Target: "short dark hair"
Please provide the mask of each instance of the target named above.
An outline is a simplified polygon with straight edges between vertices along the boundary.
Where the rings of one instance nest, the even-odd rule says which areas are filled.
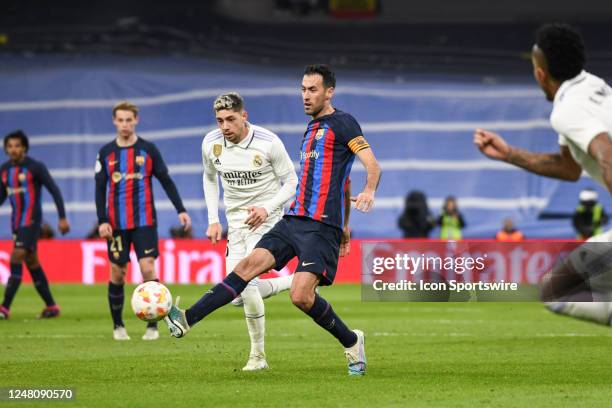
[[[578,31],[570,25],[562,23],[553,23],[541,26],[536,33],[536,45],[542,52],[546,59],[550,75],[555,79],[559,81],[564,81],[575,77],[583,70],[586,60],[584,43],[582,37]]]
[[[312,75],[319,74],[323,79],[323,84],[325,88],[331,88],[331,87],[335,88],[336,82],[335,73],[331,69],[329,65],[323,64],[312,64],[314,65],[309,65],[305,67],[304,71],[304,75]]]
[[[6,153],[7,146],[10,139],[19,139],[21,143],[25,148],[26,153],[29,149],[29,142],[28,138],[25,133],[21,130],[17,130],[7,134],[4,138],[4,149]]]

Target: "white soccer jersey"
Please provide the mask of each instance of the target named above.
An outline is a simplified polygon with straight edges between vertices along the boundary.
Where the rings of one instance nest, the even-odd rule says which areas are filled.
[[[591,141],[599,134],[605,132],[612,135],[612,89],[600,78],[583,70],[578,76],[563,82],[555,96],[550,120],[553,127],[559,135],[559,145],[568,147],[574,159],[592,178],[607,188],[604,182],[600,168],[596,160],[588,154],[588,147]]]
[[[218,175],[221,179],[224,192],[224,201],[229,228],[242,228],[247,227],[244,222],[248,216],[247,208],[251,206],[265,207],[269,219],[280,218],[283,205],[294,196],[297,183],[297,176],[292,162],[281,140],[273,133],[261,127],[249,124],[249,132],[242,142],[234,144],[226,140],[219,129],[209,132],[205,137],[202,144],[202,155],[204,170],[203,178],[206,203],[208,208],[208,224],[219,222],[218,215]]]

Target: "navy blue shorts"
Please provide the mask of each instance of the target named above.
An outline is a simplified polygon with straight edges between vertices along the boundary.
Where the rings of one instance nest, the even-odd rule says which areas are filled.
[[[40,225],[30,225],[32,226],[18,228],[15,232],[14,230],[13,233],[14,249],[24,249],[32,252],[36,252],[37,248],[37,242],[40,235]]]
[[[126,265],[130,260],[129,256],[131,244],[134,244],[134,249],[139,260],[146,257],[158,258],[158,243],[157,228],[152,226],[140,227],[128,230],[121,230],[117,229],[113,230],[113,236],[112,240],[107,241],[109,262],[119,265]]]
[[[331,285],[335,277],[338,263],[340,244],[342,232],[339,228],[316,221],[306,217],[284,216],[271,230],[266,233],[256,245],[256,248],[264,248],[271,252],[275,259],[276,265],[275,270],[281,270],[293,257],[298,256],[298,265],[295,272],[309,272],[320,276],[320,285]]]

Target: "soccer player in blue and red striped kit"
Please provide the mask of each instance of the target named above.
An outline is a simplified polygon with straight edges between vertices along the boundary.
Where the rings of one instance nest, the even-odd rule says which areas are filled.
[[[240,262],[224,281],[209,291],[194,305],[185,311],[173,306],[166,320],[173,336],[182,338],[193,325],[218,308],[228,303],[242,291],[250,280],[272,268],[281,270],[292,257],[298,256],[298,266],[291,286],[291,298],[293,303],[338,340],[344,348],[348,360],[348,375],[364,375],[366,368],[365,343],[364,333],[359,330],[350,330],[334,311],[330,304],[315,292],[317,285],[332,285],[335,276],[339,255],[347,252],[349,240],[348,215],[350,204],[349,199],[355,201],[356,209],[366,212],[372,208],[376,189],[380,178],[380,168],[369,145],[363,136],[360,126],[351,115],[334,108],[331,103],[335,87],[335,75],[326,64],[306,66],[302,82],[302,95],[305,113],[312,117],[303,138],[300,152],[301,172],[295,198],[288,213],[269,231],[258,242],[254,251]],[[355,155],[359,158],[367,172],[366,186],[356,198],[350,198],[348,178]]]
[[[22,280],[22,265],[24,261],[30,273],[35,287],[46,305],[38,318],[49,318],[59,316],[60,308],[55,302],[51,293],[47,279],[40,264],[37,253],[37,242],[40,232],[42,219],[41,190],[42,185],[51,193],[55,202],[59,217],[58,229],[64,235],[71,229],[66,217],[63,199],[61,193],[44,164],[27,156],[29,145],[28,139],[24,132],[19,130],[4,136],[4,151],[11,158],[0,167],[0,205],[8,198],[12,207],[11,227],[13,234],[14,247],[10,259],[10,265],[11,275],[7,283],[3,302],[0,306],[0,319],[8,319],[10,315],[10,307]]]
[[[108,254],[111,265],[111,274],[108,290],[109,305],[114,326],[113,336],[115,340],[129,340],[122,317],[125,278],[131,245],[133,244],[144,281],[157,280],[154,262],[158,255],[158,240],[152,184],[153,175],[158,179],[175,208],[180,222],[186,230],[191,229],[191,220],[184,207],[175,185],[169,175],[168,169],[159,151],[155,145],[136,135],[135,129],[138,122],[138,107],[131,103],[123,101],[113,108],[113,122],[117,130],[117,138],[101,148],[96,161],[95,170],[96,192],[96,206],[99,225],[99,235],[108,241]],[[159,336],[156,323],[149,323],[142,340],[156,340]]]

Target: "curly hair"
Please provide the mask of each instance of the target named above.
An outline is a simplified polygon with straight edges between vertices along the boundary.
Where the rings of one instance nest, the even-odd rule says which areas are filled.
[[[538,29],[536,36],[536,44],[546,58],[549,73],[555,79],[559,81],[564,81],[572,78],[576,76],[582,71],[586,61],[585,49],[582,37],[579,32],[568,24],[558,23],[544,25]]]

